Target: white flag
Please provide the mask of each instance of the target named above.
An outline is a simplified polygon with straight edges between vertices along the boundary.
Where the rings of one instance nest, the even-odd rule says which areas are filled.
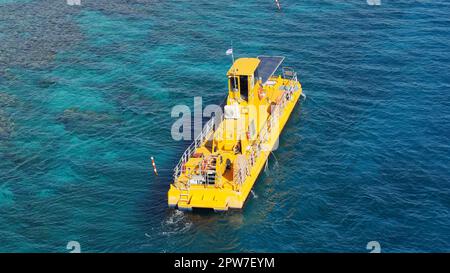
[[[232,55],[233,53],[233,49],[231,48],[226,51],[226,55]]]

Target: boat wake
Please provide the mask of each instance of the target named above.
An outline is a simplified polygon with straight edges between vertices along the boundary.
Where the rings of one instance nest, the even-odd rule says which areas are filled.
[[[257,199],[258,197],[258,195],[252,190],[251,189],[251,193],[253,197],[253,198]]]
[[[162,226],[162,230],[161,234],[167,236],[175,234],[182,234],[188,231],[192,226],[192,222],[186,219],[185,215],[182,211],[176,210],[175,210],[163,221]]]

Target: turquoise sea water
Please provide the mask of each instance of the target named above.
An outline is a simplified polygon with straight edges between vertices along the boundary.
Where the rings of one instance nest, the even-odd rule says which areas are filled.
[[[0,252],[66,252],[67,241],[77,240],[83,252],[237,252],[241,251],[286,252],[365,252],[368,241],[378,240],[383,252],[450,251],[450,184],[450,76],[450,4],[446,1],[382,0],[381,6],[368,6],[365,0],[334,1],[330,0],[281,0],[283,11],[277,11],[273,1],[222,1],[82,0],[82,6],[68,6],[64,0],[0,1]],[[270,54],[286,56],[286,64],[297,69],[307,98],[294,112],[282,135],[279,148],[269,160],[269,170],[260,177],[244,210],[224,213],[184,213],[166,208],[166,195],[174,166],[189,143],[173,141],[170,132],[173,121],[169,112],[177,104],[193,105],[193,96],[202,96],[204,104],[221,103],[226,93],[226,73],[231,60],[224,54],[232,39],[237,57]],[[155,156],[160,176],[153,175],[150,156]]]

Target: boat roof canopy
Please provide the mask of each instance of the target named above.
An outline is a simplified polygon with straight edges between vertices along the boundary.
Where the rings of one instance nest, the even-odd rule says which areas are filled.
[[[264,85],[269,78],[273,75],[282,63],[285,58],[281,56],[259,56],[256,58],[241,58],[237,59],[229,70],[226,76],[230,76],[237,75],[235,76],[247,75],[245,76],[255,75],[256,78],[261,78]]]
[[[258,66],[260,62],[261,61],[257,58],[241,58],[237,59],[229,70],[227,74],[227,76],[238,75],[236,76],[242,75],[246,75],[248,76],[253,75]]]
[[[260,61],[259,65],[256,70],[255,77],[260,78],[262,79],[262,83],[265,84],[270,77],[274,74],[283,61],[284,61],[285,57],[279,56],[257,56]]]

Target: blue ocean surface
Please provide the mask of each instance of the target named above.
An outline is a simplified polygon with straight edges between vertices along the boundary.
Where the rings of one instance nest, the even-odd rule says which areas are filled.
[[[369,241],[379,241],[382,252],[450,252],[450,1],[381,0],[381,5],[368,5],[366,0],[281,0],[282,11],[278,11],[273,1],[227,1],[81,0],[81,5],[68,5],[65,0],[0,0],[0,252],[67,252],[68,241],[79,241],[82,252],[368,252],[366,246]],[[203,97],[203,105],[221,103],[227,94],[225,75],[231,60],[225,53],[232,41],[236,57],[281,55],[286,57],[285,65],[296,68],[307,98],[294,111],[281,137],[279,147],[269,159],[269,168],[259,178],[243,210],[220,213],[201,212],[187,213],[167,208],[167,195],[173,168],[189,142],[172,140],[170,128],[176,119],[171,117],[172,107],[182,104],[193,106],[195,96]],[[154,176],[150,156],[155,156],[159,176]]]

